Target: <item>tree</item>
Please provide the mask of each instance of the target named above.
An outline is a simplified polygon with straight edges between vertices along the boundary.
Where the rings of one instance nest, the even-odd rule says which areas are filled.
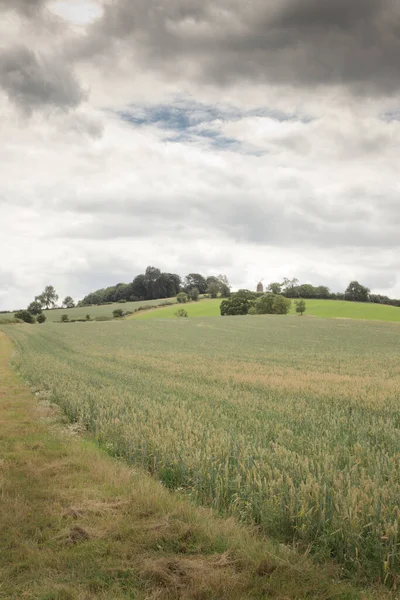
[[[296,313],[300,314],[302,317],[306,309],[306,304],[304,300],[302,299],[300,300],[295,301],[296,309]]]
[[[250,308],[255,305],[256,295],[248,290],[240,290],[236,293],[232,294],[230,298],[222,301],[220,307],[220,311],[222,316],[226,316],[247,315]]]
[[[187,292],[194,287],[198,289],[200,294],[206,293],[207,286],[207,282],[205,278],[201,274],[197,273],[189,273],[185,278],[184,286],[184,290]]]
[[[42,303],[48,310],[50,307],[54,307],[58,299],[58,296],[53,285],[47,285],[41,295],[36,298],[37,301],[42,302]]]
[[[27,309],[32,315],[38,315],[42,313],[42,305],[39,301],[35,299],[34,301],[30,303]]]
[[[25,323],[34,324],[35,322],[35,317],[27,310],[22,310],[15,313],[15,318],[24,321]]]
[[[206,291],[210,296],[212,298],[217,298],[219,291],[219,287],[218,283],[214,282],[210,282],[212,283],[209,283],[206,289]]]
[[[352,281],[348,286],[345,293],[345,299],[347,300],[361,302],[369,302],[369,297],[370,289],[362,285],[357,281]]]
[[[75,306],[74,300],[73,300],[71,296],[68,296],[63,300],[62,307],[67,308],[74,308]]]
[[[198,288],[195,287],[191,289],[190,293],[190,297],[192,301],[198,301],[199,297],[199,292]]]
[[[37,323],[42,324],[46,322],[47,317],[42,313],[40,313],[36,318]]]
[[[276,294],[268,293],[256,299],[255,308],[257,314],[273,314],[274,310],[274,299],[276,298]]]
[[[291,301],[281,295],[277,295],[270,293],[268,293],[263,296],[259,297],[256,301],[255,306],[257,314],[286,314],[289,312],[291,305]]]
[[[291,306],[291,301],[283,296],[276,296],[274,302],[274,314],[288,314],[290,310]]]
[[[267,290],[268,291],[276,295],[280,295],[282,292],[282,284],[275,282],[273,282],[268,285]]]
[[[298,296],[298,287],[299,281],[295,278],[291,279],[285,278],[282,284],[283,289],[283,293],[285,296],[293,298]]]
[[[176,296],[178,304],[179,303],[185,303],[188,301],[188,297],[186,293],[185,292],[181,292]]]
[[[147,281],[145,275],[142,274],[135,277],[131,285],[131,294],[135,299],[140,300],[145,300],[147,295]]]

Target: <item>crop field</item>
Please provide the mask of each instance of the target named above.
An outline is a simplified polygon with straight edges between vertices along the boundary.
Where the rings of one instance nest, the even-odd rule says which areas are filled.
[[[211,319],[138,320],[84,324],[7,327],[7,332],[16,344],[15,364],[37,392],[47,390],[73,421],[80,421],[108,451],[141,465],[170,488],[180,489],[198,502],[257,525],[281,542],[295,542],[324,560],[336,559],[346,571],[368,580],[396,584],[400,568],[399,539],[400,505],[400,326],[396,324],[267,316]]]
[[[391,306],[344,301],[330,300],[312,300],[306,300],[307,311],[305,315],[326,318],[345,318],[367,320],[378,320],[390,322],[400,322],[400,308]],[[183,305],[187,311],[189,317],[220,316],[220,299],[213,300],[203,300],[197,303],[190,303]],[[139,319],[173,318],[177,309],[175,306],[158,308],[153,311],[147,311],[135,314],[130,318]],[[295,314],[294,300],[292,302],[291,314]]]

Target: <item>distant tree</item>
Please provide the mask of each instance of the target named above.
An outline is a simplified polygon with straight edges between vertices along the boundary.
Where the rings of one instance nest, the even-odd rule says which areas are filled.
[[[189,294],[192,301],[198,301],[199,297],[199,292],[198,288],[195,287],[190,290],[190,294]]]
[[[254,293],[248,290],[240,290],[236,293],[232,294],[230,298],[222,301],[220,307],[220,312],[222,316],[246,315],[252,306],[253,307],[255,305],[256,297]]]
[[[281,295],[276,295],[272,293],[268,293],[256,299],[255,307],[257,314],[286,314],[289,312],[291,305],[291,301]]]
[[[120,308],[113,310],[113,317],[116,318],[122,318],[124,316],[124,312],[123,309],[118,309]]]
[[[15,318],[24,321],[25,323],[34,324],[35,322],[35,317],[27,310],[22,310],[15,313]]]
[[[300,314],[302,316],[306,310],[306,303],[302,298],[301,300],[297,300],[295,301],[296,313]]]
[[[61,315],[61,322],[63,322],[64,323],[69,321],[69,317],[68,314],[65,314]]]
[[[32,315],[38,315],[42,313],[42,304],[38,300],[34,300],[34,301],[30,303],[27,309]]]
[[[267,293],[257,299],[255,305],[255,309],[257,314],[274,314],[274,301],[277,296],[271,293]]]
[[[321,285],[316,287],[316,293],[318,298],[326,299],[330,298],[331,294],[329,288],[325,286]]]
[[[284,278],[284,280],[281,285],[282,285],[283,291],[282,293],[286,296],[291,298],[296,297],[298,297],[298,286],[299,282],[298,279],[294,278],[292,279]]]
[[[188,297],[186,293],[185,292],[181,292],[176,296],[178,304],[179,303],[185,303],[188,301]]]
[[[40,313],[36,318],[37,323],[41,324],[45,323],[47,318],[46,317],[43,313]]]
[[[280,295],[275,297],[274,306],[274,314],[288,314],[290,310],[291,306],[291,301],[287,298],[283,296]]]
[[[357,281],[352,281],[348,286],[345,292],[345,299],[347,300],[361,302],[369,302],[369,297],[370,289],[362,285]]]
[[[37,301],[42,302],[43,305],[48,309],[55,306],[58,299],[58,296],[53,285],[47,285],[41,295],[36,298]]]
[[[62,303],[62,307],[65,308],[74,308],[75,306],[74,300],[73,300],[71,296],[66,296]]]
[[[175,312],[175,316],[180,318],[184,317],[188,317],[188,313],[187,313],[186,309],[182,308],[180,308]]]
[[[184,291],[188,292],[195,287],[198,289],[200,294],[206,293],[207,286],[207,282],[204,276],[198,273],[190,273],[185,277],[184,284]]]
[[[131,285],[131,294],[138,300],[143,300],[147,299],[147,281],[145,275],[136,276]]]
[[[217,298],[220,288],[219,284],[215,282],[210,282],[212,283],[209,283],[206,289],[206,291],[210,296],[212,298]]]
[[[276,295],[278,295],[282,293],[282,284],[275,282],[273,282],[269,284],[267,288],[267,291],[272,293]]]

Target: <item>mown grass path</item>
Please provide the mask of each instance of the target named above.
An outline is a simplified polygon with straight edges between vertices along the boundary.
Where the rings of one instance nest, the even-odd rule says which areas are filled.
[[[9,365],[13,345],[0,330],[0,599],[7,600],[26,599],[30,600],[153,599],[180,599],[184,600],[273,598],[277,600],[311,599],[338,600],[361,600],[390,597],[386,590],[363,592],[338,581],[331,567],[317,568],[309,560],[281,547],[277,549],[270,541],[260,539],[231,519],[216,519],[209,510],[196,508],[169,492],[143,472],[131,469],[100,451],[91,441],[78,436],[42,394],[35,398]]]

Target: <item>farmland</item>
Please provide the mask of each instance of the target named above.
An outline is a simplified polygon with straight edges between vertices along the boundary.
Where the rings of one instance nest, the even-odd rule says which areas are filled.
[[[333,557],[348,571],[367,579],[394,584],[399,568],[398,538],[400,482],[400,370],[398,358],[400,328],[397,324],[265,316],[212,319],[138,320],[80,325],[13,326],[6,329],[17,345],[15,361],[22,374],[38,390],[49,390],[54,401],[62,407],[72,421],[80,421],[110,453],[126,457],[131,462],[142,466],[171,489],[183,489],[193,500],[257,525],[281,542],[297,542],[325,561]]]
[[[324,318],[344,318],[366,320],[374,320],[390,322],[400,322],[400,308],[396,307],[369,303],[361,303],[345,301],[331,300],[316,300],[312,299],[306,301],[307,308],[306,315]],[[219,307],[222,300],[217,299],[213,300],[203,300],[198,303],[190,303],[184,305],[189,317],[220,316],[220,312]],[[175,317],[176,307],[172,306],[168,307],[163,307],[155,310],[142,312],[132,315],[132,318],[138,319],[170,318]],[[291,313],[295,314],[295,308],[292,300],[292,306]]]

